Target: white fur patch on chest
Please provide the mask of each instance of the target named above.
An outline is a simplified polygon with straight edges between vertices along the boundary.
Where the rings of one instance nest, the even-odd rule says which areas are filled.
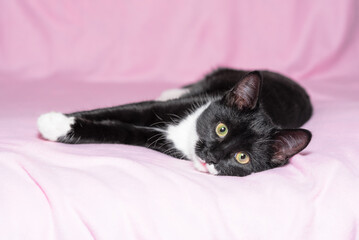
[[[210,103],[207,104],[197,109],[192,113],[182,120],[176,125],[170,125],[167,129],[167,133],[166,138],[173,143],[175,148],[179,150],[188,158],[192,160],[195,156],[195,147],[197,142],[199,138],[196,129],[198,117],[202,114],[204,110],[206,110]]]

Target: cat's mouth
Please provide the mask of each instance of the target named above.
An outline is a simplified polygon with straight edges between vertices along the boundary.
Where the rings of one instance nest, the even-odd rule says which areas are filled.
[[[213,164],[209,164],[204,160],[197,156],[195,156],[193,160],[194,166],[198,171],[206,173],[209,173],[213,175],[218,175],[219,173],[218,171]]]

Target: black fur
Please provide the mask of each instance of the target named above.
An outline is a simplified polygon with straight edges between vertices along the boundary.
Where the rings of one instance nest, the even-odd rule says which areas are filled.
[[[202,113],[197,122],[197,133],[199,137],[196,147],[196,155],[208,163],[213,164],[220,175],[229,175],[242,176],[284,165],[288,162],[288,159],[305,148],[311,140],[311,133],[303,129],[297,129],[311,117],[312,107],[308,96],[304,89],[288,78],[276,73],[267,71],[255,72],[242,71],[231,69],[219,69],[209,74],[202,80],[194,84],[185,86],[190,92],[179,98],[163,102],[159,101],[149,101],[96,110],[65,114],[70,117],[75,117],[75,122],[71,131],[65,136],[60,137],[58,141],[68,143],[119,143],[143,146],[165,153],[178,158],[188,158],[164,137],[168,125],[173,125],[179,122],[195,109],[212,101],[208,108]],[[246,164],[239,164],[234,158],[234,154],[244,150],[250,157],[250,162]],[[215,129],[219,122],[225,123],[230,131],[224,138],[217,137]]]

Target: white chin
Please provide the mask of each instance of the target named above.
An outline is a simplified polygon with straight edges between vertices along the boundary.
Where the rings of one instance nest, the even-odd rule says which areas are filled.
[[[204,161],[201,159],[197,157],[196,156],[193,160],[193,162],[195,169],[201,172],[209,173],[213,175],[218,175],[219,172],[216,170],[213,164],[209,164]]]
[[[220,173],[214,168],[216,167],[212,164],[207,164],[207,169],[210,174],[214,175],[218,175]]]

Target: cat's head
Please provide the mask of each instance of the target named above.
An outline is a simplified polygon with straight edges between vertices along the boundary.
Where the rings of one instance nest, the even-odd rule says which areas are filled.
[[[198,170],[220,175],[246,176],[254,172],[262,171],[284,165],[288,162],[289,158],[301,151],[308,145],[311,139],[311,134],[308,130],[300,129],[278,129],[259,103],[262,81],[262,75],[258,72],[250,72],[242,78],[239,82],[233,89],[226,93],[224,97],[211,103],[207,109],[200,116],[197,123],[197,132],[199,139],[196,145],[194,163]]]

